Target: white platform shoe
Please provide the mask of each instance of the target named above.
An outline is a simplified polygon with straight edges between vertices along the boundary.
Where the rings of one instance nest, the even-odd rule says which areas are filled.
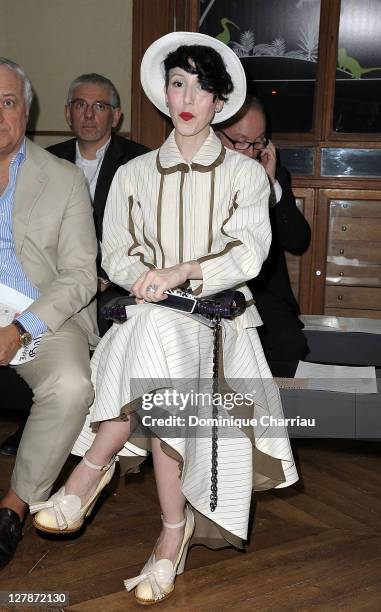
[[[84,455],[83,460],[86,465],[92,469],[105,472],[91,498],[82,506],[80,496],[65,493],[65,486],[62,487],[45,502],[38,503],[30,505],[30,510],[31,514],[37,513],[33,520],[34,526],[39,530],[51,533],[71,533],[79,530],[82,526],[85,518],[89,516],[102,490],[110,481],[114,473],[116,460],[114,456],[107,465],[100,466],[92,463]]]
[[[176,560],[174,564],[168,559],[161,559],[157,561],[153,552],[143,568],[139,576],[124,581],[126,589],[130,591],[135,588],[135,595],[137,602],[143,605],[150,605],[158,603],[170,596],[173,592],[176,575],[183,573],[190,540],[194,530],[194,517],[190,508],[186,506],[184,520],[179,523],[174,524],[168,523],[163,520],[163,525],[168,528],[179,528],[185,525],[183,540]]]

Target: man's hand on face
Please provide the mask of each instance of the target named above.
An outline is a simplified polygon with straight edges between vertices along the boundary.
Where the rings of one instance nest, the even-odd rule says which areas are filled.
[[[11,324],[0,328],[0,366],[8,365],[15,355],[20,347],[20,335],[15,325]]]
[[[276,168],[277,161],[276,154],[276,150],[274,145],[270,140],[268,146],[260,152],[258,159],[263,166],[272,184],[275,182]]]

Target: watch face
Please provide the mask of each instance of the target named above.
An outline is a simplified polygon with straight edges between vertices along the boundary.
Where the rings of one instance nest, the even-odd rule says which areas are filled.
[[[20,340],[23,347],[27,347],[32,341],[32,336],[29,332],[25,332],[20,336]]]

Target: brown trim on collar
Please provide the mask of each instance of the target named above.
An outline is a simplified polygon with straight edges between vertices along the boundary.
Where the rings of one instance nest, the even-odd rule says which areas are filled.
[[[160,150],[159,150],[156,157],[156,163],[157,169],[160,174],[165,175],[171,174],[180,171],[185,173],[189,172],[189,167],[188,165],[184,163],[180,163],[175,165],[171,167],[165,168],[161,165],[159,157]]]
[[[190,167],[193,171],[204,172],[209,172],[223,163],[226,153],[226,148],[221,144],[221,150],[217,158],[209,165],[205,165],[194,162],[190,163]],[[160,174],[171,174],[178,171],[186,173],[189,172],[189,165],[185,163],[179,163],[169,167],[163,167],[160,161],[160,150],[159,150],[156,157],[156,163],[157,169]]]
[[[213,170],[217,167],[223,163],[226,154],[226,150],[224,146],[221,143],[221,150],[217,158],[210,165],[206,165],[195,163],[191,163],[191,166],[192,170],[202,172],[208,172]]]

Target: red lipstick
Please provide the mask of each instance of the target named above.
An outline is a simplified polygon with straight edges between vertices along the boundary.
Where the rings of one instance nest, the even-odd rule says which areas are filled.
[[[184,121],[188,121],[195,117],[194,116],[192,113],[186,112],[182,112],[180,115],[180,116]]]

